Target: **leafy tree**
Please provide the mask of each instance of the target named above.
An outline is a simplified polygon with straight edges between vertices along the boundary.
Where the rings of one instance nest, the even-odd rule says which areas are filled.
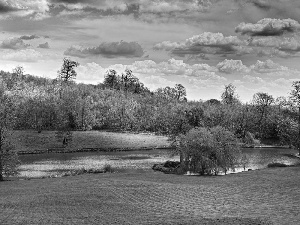
[[[79,66],[79,63],[68,58],[64,58],[63,60],[63,64],[61,68],[58,72],[58,78],[63,81],[66,82],[70,81],[76,78],[77,74],[75,70],[75,67]]]
[[[175,88],[176,98],[179,102],[179,100],[184,100],[186,97],[186,89],[183,85],[179,84],[176,84],[174,90]]]
[[[12,99],[5,95],[3,89],[2,91],[0,86],[0,143],[0,181],[4,181],[4,176],[14,175],[17,174],[17,166],[19,165],[19,161],[17,155],[15,151],[13,151],[13,147],[11,143],[11,131],[14,118],[14,107]]]
[[[258,112],[259,116],[258,117],[257,123],[259,130],[260,135],[261,137],[265,137],[266,136],[266,132],[262,132],[264,131],[263,128],[266,128],[266,121],[270,106],[275,101],[272,95],[266,94],[268,93],[259,92],[255,94],[254,94],[252,102]]]
[[[231,84],[225,85],[225,89],[221,96],[223,104],[227,104],[231,105],[239,102],[238,97],[236,93],[236,88],[233,84],[229,83]]]
[[[292,101],[298,109],[298,143],[297,147],[299,151],[299,156],[300,154],[300,81],[294,81],[292,85],[293,89],[291,92],[291,96],[290,97]]]
[[[121,79],[122,85],[125,92],[125,95],[127,99],[128,90],[131,88],[135,89],[137,82],[138,84],[138,79],[134,76],[131,70],[127,69],[125,70],[125,74],[122,74]]]
[[[119,79],[117,75],[117,72],[115,70],[111,69],[107,71],[105,76],[103,84],[107,87],[114,89],[115,89],[115,88],[118,84],[119,83]]]
[[[219,170],[223,170],[226,174],[229,168],[234,169],[237,161],[240,155],[239,146],[234,134],[222,127],[218,126],[210,129],[206,128],[194,128],[189,131],[186,135],[180,135],[178,140],[177,151],[180,153],[182,165],[186,171],[190,171],[199,173],[203,175],[206,174],[218,174]]]

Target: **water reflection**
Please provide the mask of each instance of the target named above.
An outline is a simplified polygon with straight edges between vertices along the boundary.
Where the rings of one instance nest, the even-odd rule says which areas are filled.
[[[115,152],[101,152],[57,154],[25,155],[20,156],[22,164],[19,168],[20,170],[20,177],[41,177],[45,176],[58,175],[64,171],[77,170],[84,168],[87,169],[102,169],[106,164],[110,164],[113,168],[120,169],[137,169],[150,170],[154,163],[162,163],[168,160],[179,160],[179,156],[171,157],[169,150],[163,150],[155,149],[157,150],[145,151]],[[292,165],[298,163],[300,160],[296,158],[290,157],[290,155],[295,155],[298,151],[291,149],[267,148],[268,149],[258,148],[253,149],[241,149],[246,158],[244,165],[240,165],[236,170],[230,172],[239,172],[244,171],[244,167],[245,165],[245,170],[252,169],[251,170],[265,168],[270,163],[283,163],[287,165]]]

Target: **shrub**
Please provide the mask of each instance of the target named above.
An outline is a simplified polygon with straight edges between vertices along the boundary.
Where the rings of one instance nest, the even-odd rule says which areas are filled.
[[[106,172],[110,172],[110,173],[114,172],[114,170],[110,164],[105,164],[103,168],[103,171]]]

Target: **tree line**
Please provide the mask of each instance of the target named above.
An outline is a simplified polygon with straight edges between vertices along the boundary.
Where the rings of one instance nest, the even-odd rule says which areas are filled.
[[[38,133],[47,130],[57,130],[57,137],[65,147],[72,139],[72,131],[77,130],[105,129],[122,130],[141,132],[153,132],[170,136],[175,139],[181,135],[186,135],[193,129],[207,129],[207,133],[212,133],[216,127],[221,127],[230,132],[242,143],[251,145],[256,140],[269,141],[284,145],[294,146],[300,150],[299,140],[300,132],[298,128],[300,123],[300,81],[295,81],[292,86],[290,96],[275,98],[267,93],[260,92],[255,94],[249,103],[242,103],[237,95],[235,86],[231,84],[225,86],[219,100],[215,99],[194,101],[187,101],[186,96],[186,90],[183,85],[177,84],[173,87],[166,87],[151,91],[135,76],[133,71],[127,69],[121,75],[112,69],[107,71],[103,82],[96,85],[76,83],[76,67],[80,64],[65,57],[56,79],[43,78],[30,75],[25,75],[23,67],[17,67],[11,72],[0,71],[0,101],[1,105],[0,114],[0,150],[3,158],[3,153],[8,148],[5,139],[9,130],[20,129],[36,129]],[[4,165],[0,164],[0,172]]]

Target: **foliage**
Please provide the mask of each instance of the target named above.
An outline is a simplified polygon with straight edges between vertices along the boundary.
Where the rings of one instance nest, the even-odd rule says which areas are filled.
[[[292,92],[291,90],[291,94],[290,98],[291,100],[298,109],[298,135],[297,140],[298,138],[298,143],[296,145],[298,149],[300,156],[300,81],[294,81],[292,86],[293,88]]]
[[[140,82],[131,70],[127,69],[119,75],[115,70],[111,69],[106,74],[103,84],[94,85],[78,84],[74,82],[59,82],[65,79],[54,80],[27,75],[23,75],[16,80],[14,73],[0,71],[0,80],[7,97],[19,107],[14,113],[15,120],[12,129],[33,129],[39,132],[46,130],[57,130],[57,136],[63,146],[63,140],[69,140],[68,133],[74,130],[108,129],[121,130],[127,130],[139,132],[153,132],[171,136],[174,141],[179,134],[185,134],[193,128],[198,127],[212,128],[216,126],[222,126],[231,132],[239,139],[247,142],[247,132],[252,133],[255,140],[259,139],[263,141],[269,139],[285,144],[297,146],[295,142],[297,136],[298,110],[293,97],[289,100],[283,97],[275,99],[267,93],[256,93],[251,104],[244,104],[239,101],[236,89],[232,84],[227,85],[221,97],[222,101],[215,99],[204,101],[186,101],[186,89],[180,84],[170,87],[159,88],[152,92]],[[72,78],[68,75],[67,81],[74,80],[76,72],[75,68],[78,63],[64,58],[64,62],[73,62],[70,67],[62,65],[62,71],[68,71]],[[295,85],[294,96],[297,97],[297,89]]]
[[[75,67],[79,66],[79,63],[68,58],[64,58],[63,60],[63,64],[61,68],[58,72],[58,78],[64,82],[67,82],[72,80],[76,78],[77,74],[75,70]]]
[[[19,163],[19,161],[17,155],[15,151],[13,151],[13,147],[11,143],[11,130],[13,126],[15,106],[12,100],[13,99],[8,98],[3,89],[1,90],[0,91],[0,122],[0,181],[3,181],[4,177],[4,176],[8,176],[17,174],[17,167]]]
[[[199,173],[203,175],[206,174],[218,174],[220,170],[224,171],[225,173],[230,169],[234,169],[238,158],[240,153],[239,146],[234,134],[222,127],[218,126],[210,129],[206,128],[194,128],[189,131],[186,135],[180,135],[178,142],[178,150],[182,156],[181,161],[186,171],[190,171]]]
[[[103,171],[105,172],[109,172],[110,173],[114,172],[114,171],[113,167],[109,164],[105,164],[103,167]]]
[[[231,84],[225,85],[225,89],[221,96],[222,100],[223,103],[226,104],[232,105],[233,104],[239,103],[238,97],[236,93],[236,88],[233,84],[229,83]]]

